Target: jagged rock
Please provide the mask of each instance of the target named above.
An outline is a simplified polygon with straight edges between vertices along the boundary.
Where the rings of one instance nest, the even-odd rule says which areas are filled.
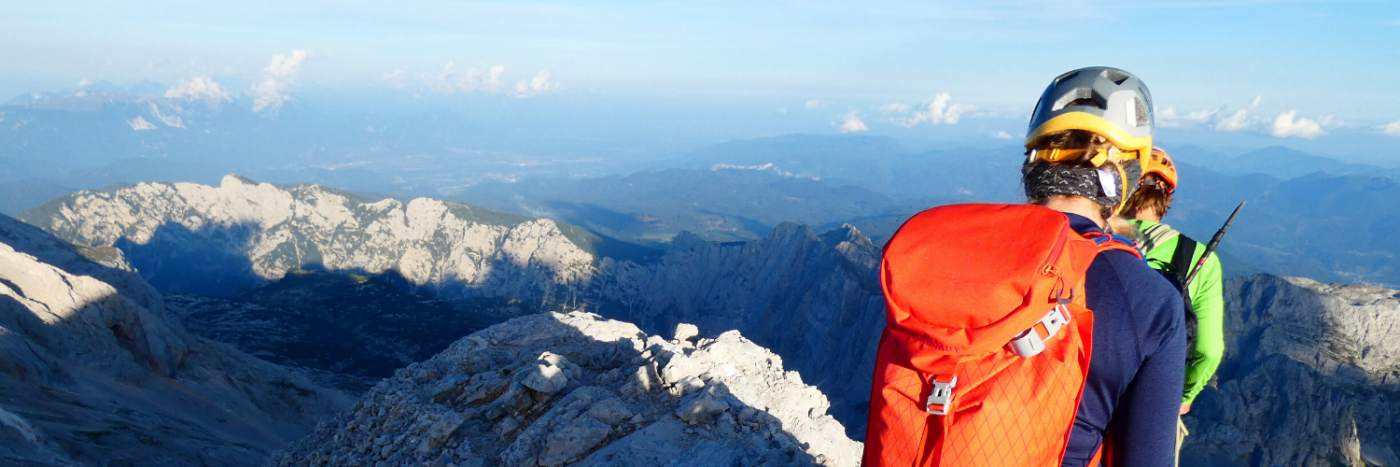
[[[580,308],[637,324],[648,333],[675,335],[680,347],[699,345],[699,335],[717,335],[733,328],[783,357],[789,366],[832,397],[833,409],[854,436],[862,436],[874,356],[884,318],[878,278],[879,249],[850,225],[817,236],[809,227],[784,222],[763,239],[740,243],[711,243],[690,234],[680,234],[663,254],[639,262],[625,257],[603,257],[590,245],[599,240],[583,230],[544,219],[531,219],[438,200],[370,200],[321,186],[278,187],[229,175],[216,187],[193,184],[143,183],[115,190],[78,192],[23,214],[28,221],[82,245],[119,247],[165,291],[235,292],[240,287],[260,284],[305,266],[397,276],[416,290],[451,298],[511,295],[545,309]],[[658,391],[644,376],[629,391]]]
[[[1191,432],[1183,450],[1183,465],[1222,466],[1280,465],[1318,467],[1325,466],[1400,465],[1394,454],[1400,443],[1395,421],[1400,419],[1400,295],[1395,290],[1371,286],[1325,285],[1309,279],[1258,276],[1227,281],[1226,355],[1213,385],[1203,391],[1184,420]]]
[[[415,365],[378,384],[350,411],[327,421],[314,433],[276,454],[269,466],[317,465],[322,458],[341,459],[344,464],[420,465],[425,462],[449,465],[499,464],[509,466],[621,465],[626,466],[665,465],[688,453],[730,460],[736,465],[857,465],[861,448],[826,411],[829,405],[823,393],[789,376],[779,357],[732,332],[696,345],[688,341],[665,341],[646,336],[636,326],[579,312],[567,314],[552,313],[514,319],[463,338],[432,359]],[[655,366],[689,365],[705,389],[683,398],[660,392]],[[433,397],[462,385],[509,386],[504,392],[461,404],[462,396]],[[563,388],[552,394],[526,385],[533,374],[548,382],[548,373],[568,378]],[[442,424],[465,405],[488,416],[463,415],[454,432]],[[469,362],[483,359],[495,362],[496,369],[477,368]],[[424,440],[407,447],[397,439]],[[658,385],[647,390],[637,376]],[[439,375],[421,382],[413,375]]]
[[[677,341],[691,341],[699,337],[699,328],[693,324],[685,323],[681,323],[676,326],[673,339]]]
[[[180,465],[239,466],[256,465],[283,443],[301,437],[320,419],[349,405],[349,399],[338,392],[325,390],[284,369],[191,334],[166,316],[162,298],[135,274],[116,250],[77,248],[11,218],[0,215],[0,464],[12,465]]]
[[[728,410],[730,406],[724,399],[724,395],[719,395],[717,387],[711,386],[705,391],[687,399],[676,411],[676,415],[683,421],[695,423],[707,423],[714,417]]]

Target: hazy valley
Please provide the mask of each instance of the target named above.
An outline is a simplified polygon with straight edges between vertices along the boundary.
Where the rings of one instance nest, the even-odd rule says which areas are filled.
[[[494,151],[464,152],[497,144],[458,131],[500,129],[444,111],[406,117],[316,119],[316,109],[290,107],[278,116],[254,115],[235,103],[218,108],[114,91],[85,98],[50,96],[0,108],[0,207],[24,221],[0,218],[0,331],[0,441],[0,459],[41,465],[305,465],[649,465],[718,459],[729,465],[853,465],[864,429],[874,352],[884,323],[878,273],[881,245],[908,216],[930,206],[955,202],[1018,202],[1020,155],[1014,147],[936,148],[881,137],[796,135],[735,141],[621,163],[519,157],[503,135]],[[1227,361],[1185,420],[1190,430],[1184,465],[1399,465],[1397,291],[1374,284],[1400,284],[1395,266],[1400,189],[1393,169],[1271,148],[1231,156],[1184,146],[1178,156],[1184,183],[1168,222],[1204,241],[1239,200],[1250,201],[1221,249],[1228,276]],[[52,136],[73,127],[92,132],[93,140]],[[137,116],[154,129],[134,129]]]

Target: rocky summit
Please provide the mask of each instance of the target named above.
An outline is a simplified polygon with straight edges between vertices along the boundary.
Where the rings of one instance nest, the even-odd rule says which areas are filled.
[[[1306,278],[1282,278],[1263,275],[1227,281],[1226,357],[1217,373],[1217,380],[1200,395],[1184,420],[1191,433],[1182,452],[1182,465],[1215,466],[1400,466],[1400,425],[1395,425],[1400,418],[1400,295],[1396,290],[1371,286],[1323,284]]]
[[[256,465],[280,445],[303,436],[318,421],[351,404],[345,395],[322,388],[277,366],[250,357],[230,347],[189,334],[178,323],[167,318],[161,296],[135,274],[116,248],[78,248],[7,216],[0,216],[0,465],[43,466]]]
[[[78,245],[118,247],[128,256],[162,293],[183,292],[230,296],[306,267],[387,276],[416,291],[451,298],[511,296],[540,309],[579,309],[634,323],[650,334],[668,333],[681,322],[693,323],[709,336],[734,329],[783,357],[786,363],[832,398],[832,413],[846,425],[851,436],[862,436],[875,349],[884,319],[878,277],[879,249],[850,225],[821,234],[799,224],[783,223],[763,238],[747,242],[715,243],[690,234],[679,234],[665,251],[643,255],[581,229],[545,219],[531,219],[423,197],[406,203],[391,199],[374,201],[317,185],[281,187],[229,175],[218,187],[184,183],[150,183],[70,194],[24,214],[22,218]]]
[[[825,412],[829,403],[819,390],[804,383],[796,372],[784,371],[782,359],[731,330],[711,338],[701,336],[695,325],[678,325],[671,340],[645,334],[637,326],[581,312],[549,313],[513,319],[463,338],[430,360],[407,367],[370,390],[352,410],[321,423],[315,432],[274,455],[269,466],[390,466],[413,465],[452,466],[544,466],[857,465],[862,445],[846,437],[840,424]]]

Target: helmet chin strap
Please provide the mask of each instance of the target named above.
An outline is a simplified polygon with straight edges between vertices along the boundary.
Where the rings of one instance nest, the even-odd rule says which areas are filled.
[[[1120,192],[1119,200],[1114,207],[1112,213],[1109,217],[1117,216],[1125,206],[1129,196],[1126,172],[1123,167],[1123,164],[1114,164],[1121,181],[1120,186]]]

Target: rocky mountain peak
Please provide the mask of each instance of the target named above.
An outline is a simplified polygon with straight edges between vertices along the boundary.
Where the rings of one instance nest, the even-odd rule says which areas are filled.
[[[179,324],[166,318],[162,297],[127,268],[117,249],[85,249],[61,242],[11,218],[0,216],[0,463],[26,465],[251,465],[279,446],[304,434],[317,420],[349,404],[341,393],[324,390],[299,376],[218,343],[189,334]]]
[[[354,409],[322,424],[316,432],[274,456],[273,466],[386,464],[459,466],[728,465],[857,465],[861,448],[826,411],[829,405],[824,395],[794,372],[784,370],[781,358],[731,331],[712,338],[701,338],[693,325],[679,325],[672,340],[647,335],[631,324],[579,312],[543,314],[514,319],[463,338],[430,360],[410,366],[373,388]]]

